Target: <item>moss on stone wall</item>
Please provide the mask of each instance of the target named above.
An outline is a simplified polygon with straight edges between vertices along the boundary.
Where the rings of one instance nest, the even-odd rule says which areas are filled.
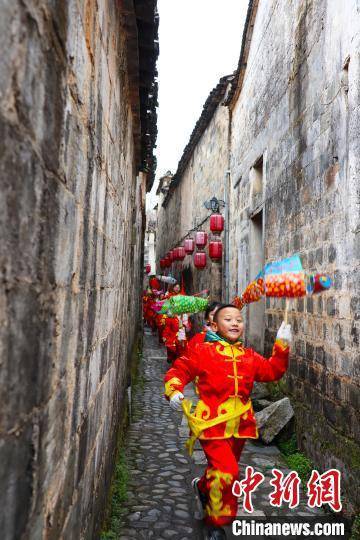
[[[359,540],[360,538],[360,514],[358,514],[355,519],[353,523],[352,529],[352,533],[350,539],[351,540]]]
[[[124,441],[127,427],[129,420],[129,416],[125,414],[122,425],[119,431],[118,444],[118,450],[113,480],[109,497],[108,511],[103,531],[100,536],[101,540],[113,540],[117,539],[120,533],[121,523],[121,518],[123,514],[123,504],[127,499],[129,475],[127,460],[124,447]]]
[[[359,503],[357,486],[360,472],[360,446],[354,441],[346,437],[329,425],[321,415],[311,410],[302,403],[292,400],[292,403],[295,410],[297,439],[299,443],[300,450],[305,452],[314,463],[317,468],[321,467],[325,469],[331,466],[340,467],[342,474],[342,488],[344,499],[344,510],[347,515],[353,515],[359,512]]]
[[[110,491],[106,518],[101,536],[101,540],[116,540],[120,534],[121,520],[123,513],[123,504],[127,499],[129,476],[128,463],[124,444],[129,424],[132,420],[137,420],[142,413],[134,406],[129,401],[128,394],[126,394],[124,412],[119,430],[117,449],[117,454],[114,473]],[[139,334],[134,345],[129,365],[131,386],[132,393],[143,390],[144,385],[144,378],[140,369],[142,358],[142,335]]]
[[[287,386],[286,387],[286,382],[283,378],[280,381],[267,383],[267,385],[271,395],[272,400],[278,400],[288,395]]]
[[[314,443],[318,443],[322,451],[326,451],[345,462],[355,471],[360,471],[360,447],[352,440],[342,435],[326,423],[322,416],[311,411],[311,414],[313,418],[313,424],[309,428],[311,432],[311,436]],[[307,408],[304,405],[297,402],[293,402],[293,405],[296,411],[296,416],[299,420],[297,424],[299,428],[301,425],[300,419],[305,417],[303,413]],[[331,432],[333,436],[325,439],[321,436],[321,427]],[[316,431],[314,428],[315,424],[317,427]]]

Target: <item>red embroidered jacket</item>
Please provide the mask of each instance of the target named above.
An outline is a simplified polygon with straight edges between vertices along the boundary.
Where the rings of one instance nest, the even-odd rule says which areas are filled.
[[[192,348],[191,349],[195,348],[195,346],[204,342],[206,336],[206,332],[205,331],[201,331],[193,336],[189,341],[188,344],[188,348]]]
[[[165,375],[165,395],[169,399],[177,392],[182,392],[186,384],[198,377],[197,385],[200,399],[195,410],[195,416],[204,420],[210,420],[223,414],[240,412],[238,416],[230,420],[204,430],[199,439],[220,439],[232,437],[241,438],[258,438],[258,432],[252,406],[249,398],[254,381],[265,382],[275,381],[281,378],[287,369],[288,364],[289,348],[281,341],[275,341],[272,355],[268,360],[251,349],[247,349],[238,343],[232,345],[224,341],[216,341],[198,344],[184,355],[177,359]],[[243,412],[244,407],[250,401],[248,411]]]
[[[178,356],[184,354],[187,348],[187,342],[179,341],[178,337],[179,325],[179,319],[176,317],[167,317],[166,319],[164,328],[162,333],[162,337],[166,347],[170,349],[174,352],[178,354]]]

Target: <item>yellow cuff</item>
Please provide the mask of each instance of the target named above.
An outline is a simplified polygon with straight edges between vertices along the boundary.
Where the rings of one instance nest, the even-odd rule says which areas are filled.
[[[288,342],[282,340],[278,338],[275,341],[275,345],[276,345],[283,351],[284,351],[289,348],[289,346]]]
[[[169,399],[175,394],[173,393],[178,393],[182,391],[175,387],[179,387],[182,388],[182,384],[181,380],[177,377],[174,377],[165,383],[165,397],[166,395]]]

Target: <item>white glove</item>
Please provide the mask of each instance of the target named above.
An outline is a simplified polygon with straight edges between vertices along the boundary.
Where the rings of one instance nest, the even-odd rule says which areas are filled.
[[[181,403],[184,398],[184,396],[181,392],[177,392],[171,399],[170,397],[170,407],[174,410],[181,410],[182,408]]]
[[[185,341],[186,339],[186,335],[185,328],[180,328],[178,332],[178,337],[179,341]]]
[[[189,319],[188,314],[183,314],[182,318],[183,326],[187,329],[189,325]]]
[[[292,339],[291,325],[287,324],[283,321],[277,333],[276,339],[278,339],[284,342],[289,346],[291,345]]]

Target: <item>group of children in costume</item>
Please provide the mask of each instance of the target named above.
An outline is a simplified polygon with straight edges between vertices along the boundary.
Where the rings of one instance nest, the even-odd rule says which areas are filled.
[[[290,325],[282,323],[277,334],[271,357],[267,359],[250,348],[245,348],[242,341],[244,325],[240,309],[231,304],[212,303],[207,310],[205,328],[180,348],[175,347],[172,365],[165,375],[165,395],[173,409],[183,411],[187,416],[191,433],[192,444],[198,438],[208,461],[207,467],[202,477],[193,480],[193,487],[205,522],[209,527],[208,540],[224,540],[226,536],[223,526],[231,523],[237,512],[237,499],[232,492],[233,483],[238,480],[239,470],[238,464],[246,439],[255,439],[259,436],[250,396],[254,381],[267,382],[279,380],[284,374],[288,365],[289,350],[292,338]],[[193,416],[186,408],[183,392],[186,385],[195,380],[199,399]],[[170,343],[165,336],[166,347]]]
[[[178,283],[174,285],[166,292],[162,290],[161,284],[156,277],[151,276],[149,280],[149,286],[143,295],[143,314],[144,320],[152,330],[154,334],[158,332],[159,342],[165,345],[167,352],[168,363],[172,363],[175,359],[183,354],[187,348],[188,334],[191,329],[191,323],[187,315],[177,316],[171,316],[156,312],[152,307],[157,300],[166,300],[174,296],[185,293]]]

